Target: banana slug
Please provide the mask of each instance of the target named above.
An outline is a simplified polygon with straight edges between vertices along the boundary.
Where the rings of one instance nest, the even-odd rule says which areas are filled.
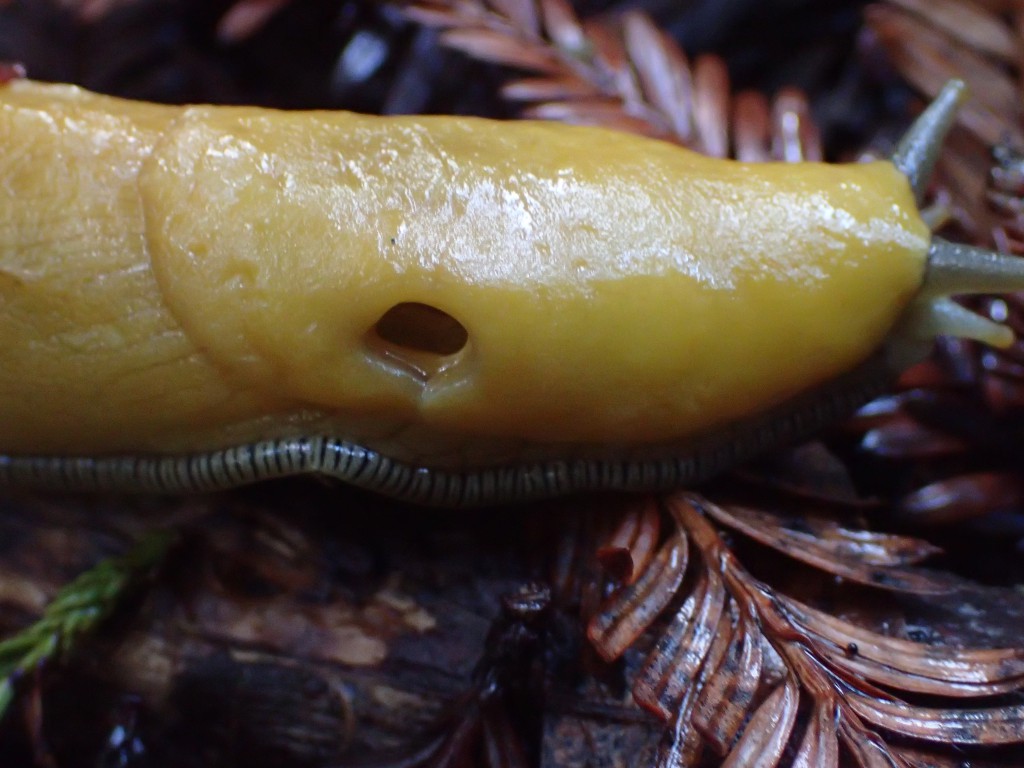
[[[669,144],[594,128],[447,117],[380,117],[343,113],[138,103],[21,79],[0,86],[0,483],[79,489],[204,491],[295,473],[319,473],[406,500],[450,506],[498,503],[597,489],[655,489],[703,480],[779,443],[800,438],[878,394],[898,369],[922,355],[934,333],[952,333],[1008,345],[1011,332],[950,302],[948,294],[1023,287],[1024,271],[1016,260],[934,239],[917,209],[963,88],[952,82],[912,128],[891,160],[852,165],[744,163],[713,160]]]

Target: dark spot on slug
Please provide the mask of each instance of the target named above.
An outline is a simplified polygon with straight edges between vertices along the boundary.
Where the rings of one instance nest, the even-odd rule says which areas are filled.
[[[849,642],[847,645],[845,650],[848,657],[856,657],[859,652],[859,648],[856,642]]]

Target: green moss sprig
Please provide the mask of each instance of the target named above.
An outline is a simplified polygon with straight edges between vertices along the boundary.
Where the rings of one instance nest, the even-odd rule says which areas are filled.
[[[96,628],[100,622],[110,615],[129,589],[161,562],[173,537],[164,531],[145,537],[124,555],[105,559],[61,588],[40,619],[11,637],[0,641],[0,721],[4,716],[14,698],[17,683],[21,678],[53,660],[67,656],[82,636]]]

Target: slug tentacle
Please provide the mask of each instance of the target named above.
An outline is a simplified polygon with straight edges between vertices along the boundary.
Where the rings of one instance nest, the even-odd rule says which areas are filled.
[[[966,86],[962,80],[949,80],[930,105],[917,119],[901,140],[891,158],[893,163],[908,179],[918,205],[922,203],[944,140],[954,122],[957,110],[966,97]]]
[[[893,370],[900,370],[924,357],[936,335],[947,335],[976,340],[995,347],[1006,348],[1014,342],[1014,334],[1009,328],[971,311],[952,300],[952,296],[1024,290],[1024,259],[932,237],[923,284],[894,330],[887,344],[887,351]]]
[[[918,295],[918,299],[964,294],[997,293],[1024,290],[1024,258],[1002,254],[985,249],[947,241],[934,236],[930,246],[924,282]]]

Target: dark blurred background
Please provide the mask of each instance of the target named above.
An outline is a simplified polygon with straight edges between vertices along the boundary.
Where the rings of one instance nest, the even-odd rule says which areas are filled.
[[[0,58],[25,63],[32,78],[78,83],[100,92],[167,102],[253,103],[294,108],[327,107],[369,112],[450,113],[509,116],[515,112],[497,96],[497,84],[509,73],[437,47],[437,32],[408,23],[392,5],[366,0],[297,0],[287,3],[243,39],[227,39],[224,21],[232,0],[15,0],[0,6]],[[691,56],[714,51],[726,59],[735,86],[772,92],[783,86],[797,86],[810,94],[828,141],[846,143],[862,140],[881,109],[879,89],[865,83],[871,69],[857,50],[863,0],[637,0],[633,1],[579,0],[573,4],[582,17],[639,8],[648,12]]]

